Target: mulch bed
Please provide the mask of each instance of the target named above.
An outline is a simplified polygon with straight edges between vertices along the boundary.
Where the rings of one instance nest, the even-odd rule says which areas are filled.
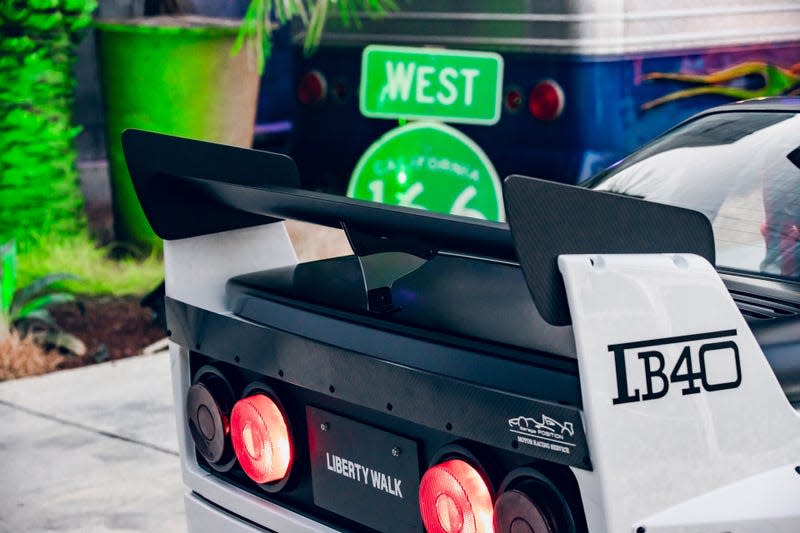
[[[141,297],[78,297],[77,302],[55,306],[50,310],[57,324],[65,331],[81,339],[87,347],[87,353],[84,357],[66,356],[59,365],[60,368],[71,368],[140,354],[144,348],[165,337],[166,333],[157,320],[153,310],[141,305]]]

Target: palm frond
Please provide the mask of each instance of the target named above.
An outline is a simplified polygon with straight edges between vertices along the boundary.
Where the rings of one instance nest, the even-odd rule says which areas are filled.
[[[311,18],[307,28],[306,36],[304,42],[304,53],[307,55],[318,47],[327,18],[328,9],[330,0],[318,0],[314,6],[311,14]]]
[[[338,4],[339,15],[345,27],[360,27],[360,12],[373,19],[399,8],[394,0],[273,0],[251,0],[239,30],[233,49],[231,54],[238,54],[246,44],[253,43],[257,51],[259,72],[263,73],[271,48],[271,35],[274,28],[286,24],[294,17],[298,17],[306,28],[306,35],[304,41],[304,53],[309,56],[319,45],[329,14],[329,8],[333,5]]]
[[[352,22],[357,26],[359,25],[358,18],[356,17],[354,18],[351,12],[352,9],[349,0],[339,0],[340,17],[344,26],[349,28]]]

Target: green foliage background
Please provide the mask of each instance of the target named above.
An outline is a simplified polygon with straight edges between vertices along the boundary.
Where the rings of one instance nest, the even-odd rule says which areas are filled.
[[[74,98],[74,79],[75,45],[91,22],[91,15],[96,6],[95,0],[0,0],[0,242],[15,238],[23,247],[32,234],[70,235],[79,232],[86,226],[76,166],[76,155],[72,140],[80,130],[72,124],[71,118]]]

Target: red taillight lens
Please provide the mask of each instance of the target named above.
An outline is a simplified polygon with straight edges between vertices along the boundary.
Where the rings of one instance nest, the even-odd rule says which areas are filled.
[[[547,121],[552,120],[560,116],[564,108],[565,102],[564,92],[558,83],[552,80],[544,80],[535,85],[530,94],[529,99],[528,106],[531,113],[534,117],[540,120]]]
[[[420,483],[419,497],[422,519],[428,533],[491,533],[493,529],[493,508],[490,490],[480,473],[468,463],[459,459],[451,459],[432,467],[425,473]]]
[[[279,481],[287,476],[292,462],[292,444],[286,419],[277,404],[265,394],[257,393],[240,400],[234,406],[231,416],[231,437],[236,456],[244,472],[256,483],[263,484]]]
[[[324,100],[327,94],[327,82],[325,76],[317,70],[313,70],[304,74],[300,80],[297,89],[297,97],[300,102],[305,105],[314,105],[319,103]]]

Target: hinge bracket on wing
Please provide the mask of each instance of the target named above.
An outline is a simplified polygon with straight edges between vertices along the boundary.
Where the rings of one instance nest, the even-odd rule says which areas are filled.
[[[416,239],[410,238],[382,236],[369,232],[361,231],[345,223],[341,223],[353,250],[359,261],[367,299],[368,311],[381,314],[391,312],[398,309],[392,302],[391,288],[395,281],[418,269],[437,253]]]

